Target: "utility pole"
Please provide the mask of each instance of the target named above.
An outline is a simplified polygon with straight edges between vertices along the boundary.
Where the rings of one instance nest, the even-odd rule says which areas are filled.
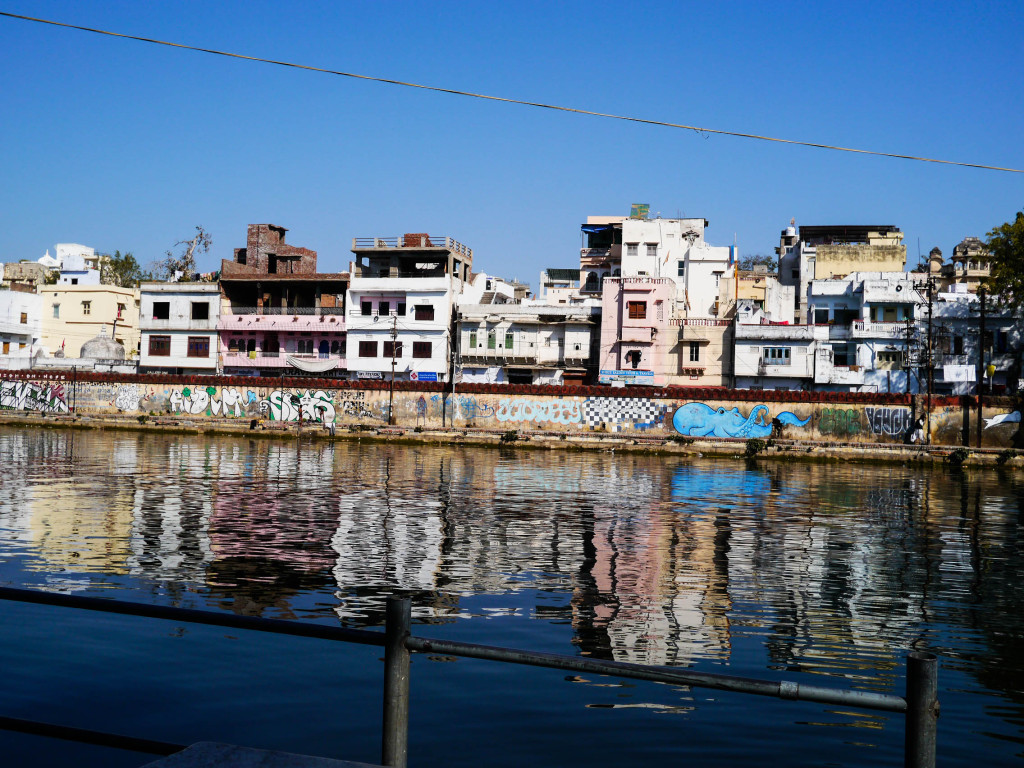
[[[983,378],[985,370],[985,346],[986,324],[986,300],[987,294],[985,285],[983,284],[979,287],[978,294],[980,301],[980,320],[978,348],[977,385],[976,383],[977,394],[976,447],[980,448],[982,443],[983,399]]]
[[[393,400],[396,364],[397,344],[397,312],[392,318],[392,327],[390,336],[392,341],[391,377],[390,386],[389,399],[388,422],[390,426],[395,424],[393,409]]]
[[[911,391],[911,377],[912,363],[911,352],[912,334],[913,330],[912,325],[912,318],[908,315],[906,322],[905,353],[905,365],[906,381],[905,392],[909,395]]]

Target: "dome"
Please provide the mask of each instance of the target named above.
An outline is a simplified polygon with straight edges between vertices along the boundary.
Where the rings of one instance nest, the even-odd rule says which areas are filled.
[[[80,356],[86,358],[108,360],[123,360],[126,356],[124,347],[119,343],[113,340],[108,335],[104,326],[98,335],[82,345]]]

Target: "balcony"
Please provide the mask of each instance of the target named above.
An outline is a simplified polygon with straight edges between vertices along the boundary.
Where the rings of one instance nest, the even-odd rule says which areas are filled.
[[[345,332],[344,308],[337,307],[323,308],[299,307],[280,308],[232,307],[231,314],[222,314],[216,324],[216,329],[222,331],[271,331],[275,332],[290,331],[318,331],[326,333]]]
[[[789,340],[798,341],[809,341],[819,337],[825,338],[827,331],[827,326],[822,326],[791,324],[787,325],[779,324],[737,324],[735,328],[735,336],[737,340],[752,340],[775,341]]]
[[[901,339],[907,336],[907,321],[883,322],[860,321],[852,322],[851,339]]]
[[[217,330],[219,326],[219,318],[210,318],[201,320],[180,317],[172,319],[158,319],[140,318],[139,326],[141,331],[177,330],[182,331],[201,331],[208,332]]]
[[[622,244],[617,244],[609,247],[599,248],[582,248],[580,252],[580,259],[581,267],[596,267],[608,263],[621,261],[622,249]]]

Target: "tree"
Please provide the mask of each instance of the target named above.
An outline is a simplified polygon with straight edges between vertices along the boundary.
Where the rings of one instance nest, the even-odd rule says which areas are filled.
[[[995,228],[988,233],[986,244],[990,255],[990,275],[986,282],[990,294],[995,295],[1000,303],[1017,309],[1024,308],[1024,211],[1016,213],[1015,222],[1007,222]]]
[[[161,270],[170,281],[184,280],[189,281],[193,279],[196,272],[196,253],[207,253],[212,243],[212,236],[200,226],[196,226],[196,234],[192,239],[175,242],[175,248],[183,246],[179,255],[175,255],[170,249],[166,253],[166,257],[160,264]]]
[[[755,266],[764,265],[767,269],[768,273],[776,273],[778,265],[776,258],[765,254],[755,254],[746,256],[740,258],[738,268],[743,271],[753,271]]]
[[[144,273],[131,252],[121,255],[118,249],[113,255],[106,255],[101,258],[101,283],[121,287],[137,287],[142,280],[151,279],[150,273]]]

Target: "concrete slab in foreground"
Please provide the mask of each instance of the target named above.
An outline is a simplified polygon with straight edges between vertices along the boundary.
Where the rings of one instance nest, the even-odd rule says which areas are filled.
[[[268,750],[263,750],[213,742],[198,742],[180,752],[147,764],[141,768],[381,768],[380,766],[335,759]]]

